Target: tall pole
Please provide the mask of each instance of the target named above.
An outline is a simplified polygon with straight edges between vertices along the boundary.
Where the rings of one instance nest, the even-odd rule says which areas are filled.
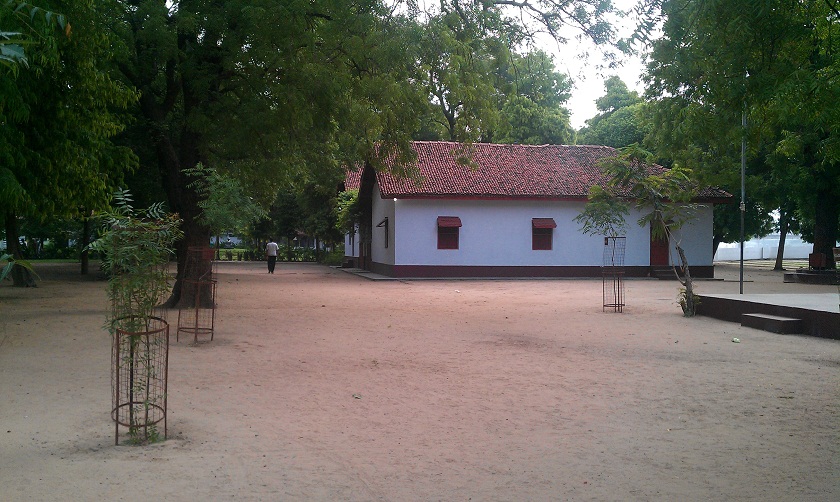
[[[741,191],[740,214],[740,260],[739,283],[739,294],[744,294],[744,238],[745,216],[745,169],[746,147],[746,130],[747,126],[746,111],[746,104],[744,104],[744,108],[742,112],[742,131],[741,154]]]

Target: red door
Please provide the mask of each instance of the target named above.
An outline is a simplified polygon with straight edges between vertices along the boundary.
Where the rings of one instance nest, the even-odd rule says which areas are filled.
[[[651,234],[650,243],[650,266],[654,267],[663,266],[670,266],[669,253],[669,244],[667,238],[661,239],[655,239]]]

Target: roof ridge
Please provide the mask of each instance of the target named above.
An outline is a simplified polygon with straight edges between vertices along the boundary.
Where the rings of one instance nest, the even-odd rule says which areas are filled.
[[[461,146],[465,147],[476,146],[503,147],[515,147],[538,148],[593,148],[615,150],[617,148],[606,145],[595,145],[561,144],[549,143],[536,145],[519,143],[490,143],[484,142],[464,143],[455,141],[443,140],[412,140],[411,144],[441,144]]]

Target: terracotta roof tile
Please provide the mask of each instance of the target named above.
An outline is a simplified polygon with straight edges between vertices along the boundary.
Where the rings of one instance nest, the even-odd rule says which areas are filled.
[[[386,172],[377,172],[377,180],[383,198],[440,197],[500,198],[563,198],[586,199],[592,185],[606,186],[607,180],[600,168],[599,161],[604,158],[614,156],[618,153],[616,149],[604,146],[532,145],[511,145],[479,143],[468,145],[451,142],[418,141],[413,143],[417,156],[417,166],[420,176],[418,181],[400,178]],[[707,188],[699,196],[712,199],[726,199],[731,195],[713,188]],[[663,172],[665,168],[652,164],[650,172]],[[358,187],[358,173],[351,172],[348,177],[354,176],[355,186]],[[468,158],[472,162],[462,162]]]
[[[602,158],[615,155],[616,151],[610,147],[546,145],[542,146],[520,145],[474,144],[469,146],[448,142],[414,142],[417,157],[417,165],[420,175],[419,185],[413,180],[399,179],[387,173],[378,173],[377,177],[383,197],[430,197],[463,196],[497,198],[543,198],[547,197],[586,198],[591,185],[606,183],[597,162]],[[471,159],[471,164],[463,161],[464,157]]]
[[[359,190],[361,183],[362,169],[357,169],[348,171],[345,178],[344,187],[345,190]]]

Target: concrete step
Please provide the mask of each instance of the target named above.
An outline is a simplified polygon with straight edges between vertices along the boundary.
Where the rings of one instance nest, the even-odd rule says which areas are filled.
[[[817,270],[805,270],[803,269],[792,272],[787,272],[783,274],[783,283],[790,283],[819,284],[824,285],[840,285],[840,271],[828,270],[821,271]]]
[[[748,327],[781,334],[801,334],[805,331],[802,319],[784,317],[758,313],[746,313],[741,315],[741,322],[742,326]]]
[[[653,267],[650,272],[650,276],[662,280],[677,280],[677,278],[672,267]]]

